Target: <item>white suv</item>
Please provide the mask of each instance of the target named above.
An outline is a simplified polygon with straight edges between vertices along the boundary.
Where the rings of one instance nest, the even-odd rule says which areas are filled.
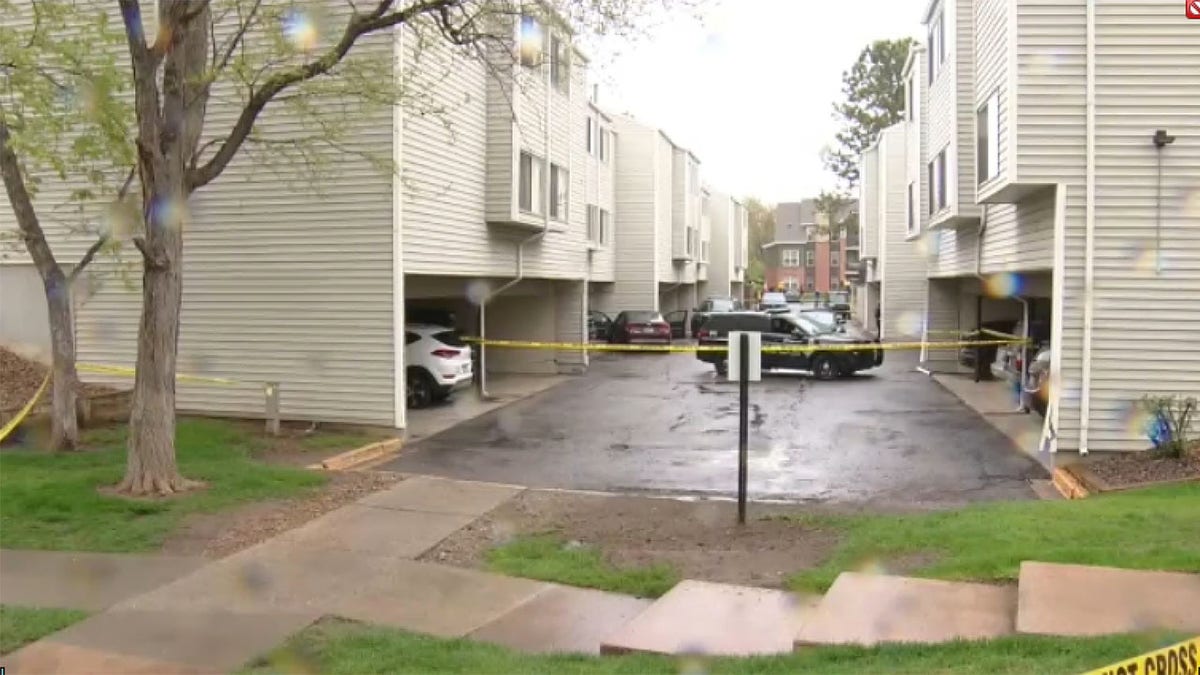
[[[406,400],[408,408],[421,408],[446,399],[455,391],[469,387],[473,379],[472,349],[464,343],[453,328],[426,324],[407,324],[406,329]]]

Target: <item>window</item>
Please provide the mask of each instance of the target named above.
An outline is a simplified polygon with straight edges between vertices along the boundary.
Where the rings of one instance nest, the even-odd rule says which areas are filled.
[[[599,215],[600,230],[599,235],[599,243],[603,245],[607,245],[610,236],[611,226],[611,214],[606,210],[600,208]]]
[[[551,164],[550,183],[550,188],[549,192],[551,197],[550,208],[550,217],[562,221],[567,220],[568,208],[569,180],[569,171],[556,164]]]
[[[814,264],[815,260],[815,256],[813,248],[807,248],[805,254],[806,252],[806,266],[811,268]]]
[[[611,145],[611,132],[606,129],[601,129],[599,136],[599,157],[601,161],[608,161]]]
[[[596,140],[594,136],[595,119],[591,116],[587,116],[586,121],[586,143],[587,153],[590,155],[596,155]]]
[[[931,215],[946,207],[946,163],[945,150],[942,150],[928,166],[929,198],[929,211]]]
[[[551,51],[551,81],[554,87],[560,92],[569,93],[570,69],[570,46],[568,42],[555,35],[550,39]]]
[[[800,267],[800,249],[784,249],[782,252],[782,267]]]
[[[799,289],[799,283],[795,277],[785,277],[783,284],[786,289],[790,291],[794,291]]]
[[[944,27],[943,14],[939,12],[930,25],[928,39],[929,80],[931,84],[941,71],[945,58]]]
[[[839,251],[834,250],[830,252],[830,267],[839,267],[840,263]]]
[[[813,291],[814,289],[814,281],[812,278],[808,278],[806,282],[806,290],[809,291]]]
[[[918,224],[916,216],[915,191],[915,183],[911,182],[907,185],[906,204],[906,233],[910,236],[917,234],[918,229]]]
[[[519,61],[522,66],[531,68],[540,66],[543,60],[543,29],[540,21],[535,17],[528,15],[522,15],[520,24],[519,47]]]
[[[692,229],[688,228],[686,231],[686,253],[690,258],[693,254],[693,245],[694,233]]]
[[[594,242],[599,242],[600,238],[599,227],[599,208],[595,205],[587,204],[586,216],[587,236],[589,241]]]
[[[544,164],[542,160],[527,152],[522,152],[520,157],[519,180],[519,207],[521,211],[534,214],[542,214],[544,207],[543,182]]]
[[[978,183],[983,183],[997,176],[999,172],[998,143],[999,137],[998,92],[991,95],[977,113],[976,138],[977,146],[976,150],[977,172]]]

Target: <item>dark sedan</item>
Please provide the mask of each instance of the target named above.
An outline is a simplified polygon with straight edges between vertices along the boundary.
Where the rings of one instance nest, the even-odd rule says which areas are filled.
[[[670,345],[672,340],[671,328],[660,312],[649,310],[621,311],[613,321],[609,342],[621,344],[659,344]]]
[[[875,340],[832,332],[826,325],[784,311],[771,313],[737,312],[712,315],[704,322],[698,333],[698,343],[702,346],[727,346],[730,331],[745,331],[762,333],[762,347],[793,347],[810,346],[811,350],[764,352],[761,357],[762,369],[808,370],[821,380],[850,376],[858,371],[882,365],[882,353]],[[727,371],[727,352],[715,351],[698,351],[697,359],[713,364],[720,375]]]

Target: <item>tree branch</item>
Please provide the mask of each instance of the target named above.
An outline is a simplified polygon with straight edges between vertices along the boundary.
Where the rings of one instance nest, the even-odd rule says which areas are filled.
[[[72,283],[77,279],[82,272],[92,261],[96,254],[109,240],[109,235],[101,235],[89,248],[85,253],[77,265],[72,270],[68,277],[68,281]]]
[[[61,271],[51,249],[47,243],[26,185],[20,163],[10,144],[10,131],[5,119],[4,109],[0,106],[0,176],[3,182],[25,245],[44,283],[48,284],[53,280],[61,277]]]
[[[348,22],[339,42],[315,60],[274,74],[251,96],[220,148],[206,164],[188,172],[188,190],[192,191],[207,184],[220,175],[242,146],[264,108],[280,93],[290,87],[328,72],[342,60],[362,35],[408,22],[420,15],[439,12],[445,8],[458,5],[464,0],[424,0],[407,5],[403,9],[388,13],[395,0],[380,0],[374,9],[366,14],[355,14]]]
[[[217,64],[213,68],[212,80],[216,80],[216,73],[222,70],[228,65],[233,53],[241,43],[245,34],[262,4],[262,0],[256,0],[244,19],[240,18],[240,7],[239,10],[239,16],[240,24],[238,29],[227,45],[222,56]]]

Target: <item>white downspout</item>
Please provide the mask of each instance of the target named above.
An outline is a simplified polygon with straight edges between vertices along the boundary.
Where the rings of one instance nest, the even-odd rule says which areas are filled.
[[[1082,359],[1082,379],[1080,397],[1080,421],[1079,454],[1086,455],[1088,451],[1090,407],[1091,361],[1094,301],[1095,172],[1095,0],[1086,0],[1086,73],[1085,94],[1086,126],[1085,241],[1084,299]]]

